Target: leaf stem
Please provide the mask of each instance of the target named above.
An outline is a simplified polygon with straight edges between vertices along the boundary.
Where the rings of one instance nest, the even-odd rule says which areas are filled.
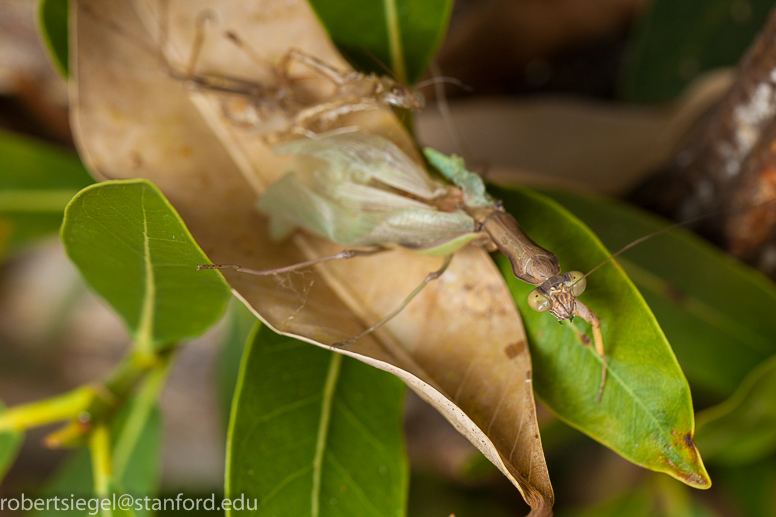
[[[105,383],[86,385],[61,395],[7,409],[0,416],[0,431],[21,431],[63,420],[71,420],[75,422],[101,419],[99,417],[111,413],[121,401],[125,399],[139,379],[151,369],[159,365],[165,370],[170,360],[170,353],[156,354],[147,354],[140,352],[134,352],[127,356],[116,368]],[[51,445],[61,443],[63,438],[74,439],[75,427],[70,426],[69,431],[60,430],[52,435]],[[88,413],[88,419],[81,418],[83,413]],[[170,352],[175,347],[169,347]],[[89,429],[85,427],[83,433]]]
[[[95,497],[102,499],[109,497],[112,474],[112,468],[110,434],[106,423],[100,423],[94,429],[90,436],[89,443],[89,447],[91,455]],[[113,514],[110,508],[102,507],[102,512],[105,517],[109,517]]]
[[[84,386],[59,396],[11,408],[0,414],[0,432],[7,431],[23,431],[29,428],[44,425],[58,421],[73,418],[77,418],[79,414],[87,410],[98,396],[98,390],[93,386]]]
[[[135,396],[128,416],[117,438],[114,453],[113,468],[116,479],[122,479],[126,467],[132,453],[140,438],[149,414],[155,406],[173,363],[171,354],[168,354],[156,365],[143,381]]]
[[[120,397],[128,393],[130,390],[143,374],[153,368],[161,361],[166,361],[166,356],[140,351],[134,351],[127,355],[111,374],[105,383],[105,387],[115,396]]]

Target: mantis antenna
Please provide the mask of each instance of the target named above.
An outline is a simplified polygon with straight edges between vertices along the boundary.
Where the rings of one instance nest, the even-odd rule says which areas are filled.
[[[432,83],[430,81],[441,76],[441,70],[438,63],[435,59],[431,61],[429,68],[434,77],[424,83],[433,84],[437,101],[437,106],[443,119],[454,146],[458,152],[464,158],[464,162],[471,163],[471,153],[466,145],[454,120],[451,112],[442,81],[436,81]]]
[[[657,236],[677,228],[684,227],[704,219],[727,212],[729,210],[721,209],[694,217],[682,222],[675,223],[641,237],[627,244],[599,264],[594,267],[575,283],[575,284],[583,280],[591,274],[626,251],[643,242]],[[776,197],[758,204],[750,208],[757,208],[776,201]]]

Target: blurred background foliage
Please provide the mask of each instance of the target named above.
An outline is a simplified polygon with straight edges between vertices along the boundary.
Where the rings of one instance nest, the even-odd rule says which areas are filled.
[[[715,485],[706,492],[695,491],[669,478],[637,468],[540,409],[543,442],[561,516],[760,516],[776,514],[776,368],[775,287],[764,276],[726,257],[702,239],[682,232],[658,236],[623,256],[622,263],[656,313],[689,380],[697,413],[696,439]],[[118,318],[87,290],[55,238],[68,200],[92,182],[76,155],[67,120],[65,0],[0,0],[0,257],[0,397],[8,406],[53,395],[103,376],[131,343]],[[735,66],[760,30],[774,4],[763,0],[560,0],[552,3],[523,0],[461,0],[454,4],[448,29],[436,59],[442,73],[472,87],[470,92],[448,85],[452,111],[483,100],[509,107],[517,101],[536,117],[551,119],[573,99],[600,106],[610,116],[631,117],[627,102],[661,110],[674,105],[692,82],[714,68]],[[158,475],[161,493],[209,494],[222,491],[225,427],[242,351],[255,318],[239,304],[232,303],[227,316],[215,329],[182,350],[161,399],[164,439],[161,474],[147,471],[146,480]],[[504,516],[525,514],[527,508],[513,487],[433,410],[409,394],[404,420],[411,473],[408,515]],[[18,436],[0,433],[0,491],[0,497],[47,491],[82,477],[84,459],[40,448],[41,431],[32,431],[22,445]],[[587,223],[612,251],[668,223],[623,204],[552,188],[546,192]],[[353,27],[329,22],[326,28],[354,64],[372,63],[353,42]],[[323,22],[344,19],[322,2],[312,2]],[[549,133],[545,144],[548,154],[571,143]],[[422,75],[423,55],[403,73],[411,81]],[[447,12],[428,22],[430,34],[443,27]],[[156,408],[149,416],[149,434],[160,433]],[[433,126],[419,115],[420,138],[434,139],[425,129]],[[421,32],[407,37],[406,46],[430,36]],[[429,1],[426,8],[437,13],[446,3]],[[162,441],[160,435],[148,441],[153,449]],[[385,63],[391,59],[373,51]]]

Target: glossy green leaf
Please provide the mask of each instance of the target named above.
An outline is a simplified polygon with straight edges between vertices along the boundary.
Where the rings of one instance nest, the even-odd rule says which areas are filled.
[[[31,139],[0,130],[0,208],[0,251],[12,251],[29,242],[57,231],[61,224],[65,206],[79,190],[92,183],[92,179],[75,154]]]
[[[38,15],[39,27],[42,38],[45,43],[52,61],[56,67],[65,77],[69,77],[68,39],[69,35],[68,22],[68,18],[69,4],[68,0],[40,0],[38,8]]]
[[[157,493],[161,477],[162,425],[161,412],[155,405],[142,422],[138,439],[133,441],[134,445],[117,483],[120,487],[116,492],[130,494],[134,497],[152,497]],[[94,509],[87,508],[80,510],[71,506],[71,497],[89,499],[93,497],[93,482],[90,452],[85,448],[71,454],[47,483],[41,492],[40,497],[52,498],[56,496],[61,498],[58,511],[51,505],[48,510],[42,510],[34,513],[37,517],[74,516],[95,515]],[[124,426],[129,408],[125,408],[114,427],[114,444],[122,444],[124,433],[133,431]],[[134,508],[134,514],[139,517],[151,515],[144,508],[138,509]]]
[[[147,180],[121,180],[101,183],[82,190],[67,207],[62,228],[62,237],[67,253],[91,287],[111,304],[126,322],[140,350],[150,351],[171,342],[200,335],[222,316],[230,297],[230,291],[220,274],[214,270],[196,271],[197,265],[210,262],[192,238],[179,216],[157,188]]]
[[[725,255],[687,230],[679,229],[653,237],[629,250],[617,259],[640,290],[663,328],[682,367],[693,385],[723,396],[729,396],[753,368],[776,352],[776,286],[762,275]],[[667,226],[669,222],[619,202],[591,196],[559,191],[545,191],[588,225],[611,251],[618,250],[627,244]],[[589,285],[596,285],[598,272],[588,279]]]
[[[621,81],[621,96],[626,100],[640,102],[656,102],[669,100],[679,94],[689,82],[703,72],[714,68],[735,66],[764,23],[773,5],[772,0],[654,0],[635,33],[631,42],[630,58],[623,70]]]
[[[216,366],[217,386],[219,409],[226,427],[228,423],[232,401],[234,395],[242,357],[245,345],[257,321],[256,316],[239,300],[233,299],[230,306],[227,331],[219,350]]]
[[[16,458],[22,443],[24,435],[19,432],[4,432],[0,434],[0,483]],[[5,406],[0,402],[0,414],[5,410]]]
[[[244,496],[248,500],[258,499],[258,508],[250,514],[256,516],[290,515],[387,517],[405,515],[408,474],[402,433],[403,385],[397,378],[353,359],[274,333],[264,326],[257,326],[244,355],[231,418],[227,451],[226,498]]]
[[[754,462],[773,454],[776,449],[776,355],[751,372],[736,392],[727,401],[699,413],[697,435],[699,447],[702,447],[709,461],[727,465],[741,465]]]
[[[706,489],[710,481],[693,441],[694,421],[689,387],[676,359],[655,318],[637,290],[619,266],[609,263],[588,279],[588,287],[579,299],[598,314],[608,361],[607,382],[600,405],[596,400],[601,371],[601,360],[590,345],[590,327],[578,317],[574,322],[561,325],[548,313],[536,313],[527,306],[527,296],[534,287],[513,277],[507,258],[500,257],[498,261],[522,315],[531,347],[535,391],[545,404],[562,419],[638,465],[669,474],[692,486]],[[504,201],[505,207],[538,244],[554,252],[558,257],[563,270],[590,270],[610,255],[590,230],[557,203],[537,193],[522,189],[493,189],[493,193]]]
[[[391,68],[400,81],[412,84],[420,78],[441,42],[446,30],[452,7],[452,0],[354,0],[344,1],[310,0],[310,3],[340,52],[360,69],[385,75],[380,63]]]

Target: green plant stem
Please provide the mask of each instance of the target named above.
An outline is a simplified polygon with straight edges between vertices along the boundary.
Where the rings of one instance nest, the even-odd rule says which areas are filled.
[[[133,351],[127,355],[115,369],[104,383],[107,390],[111,392],[114,396],[121,398],[126,395],[143,375],[158,364],[160,360],[165,361],[168,354],[161,354],[147,353],[139,351]]]
[[[106,423],[101,423],[96,425],[91,434],[89,440],[89,448],[91,455],[94,484],[94,493],[98,498],[103,499],[109,497],[112,475],[112,468],[110,434]],[[111,509],[102,508],[102,513],[105,517],[109,517],[113,514]]]
[[[11,408],[0,414],[0,432],[7,431],[23,431],[29,428],[43,425],[70,418],[77,418],[79,414],[87,410],[98,396],[98,391],[92,386],[84,386],[59,396],[40,401]]]
[[[142,433],[144,425],[157,402],[160,393],[163,388],[173,362],[173,354],[167,354],[152,370],[143,381],[134,399],[133,405],[121,432],[117,438],[114,450],[113,470],[116,478],[121,479],[125,471],[128,462]]]
[[[30,428],[44,425],[63,420],[77,420],[82,413],[86,412],[92,421],[99,421],[110,414],[129,394],[137,382],[150,370],[160,365],[165,371],[170,360],[170,355],[175,346],[169,346],[168,351],[158,354],[147,354],[140,352],[134,352],[128,355],[116,368],[105,383],[83,386],[62,395],[8,409],[0,415],[0,431],[23,431]],[[163,377],[157,382],[162,382]]]

